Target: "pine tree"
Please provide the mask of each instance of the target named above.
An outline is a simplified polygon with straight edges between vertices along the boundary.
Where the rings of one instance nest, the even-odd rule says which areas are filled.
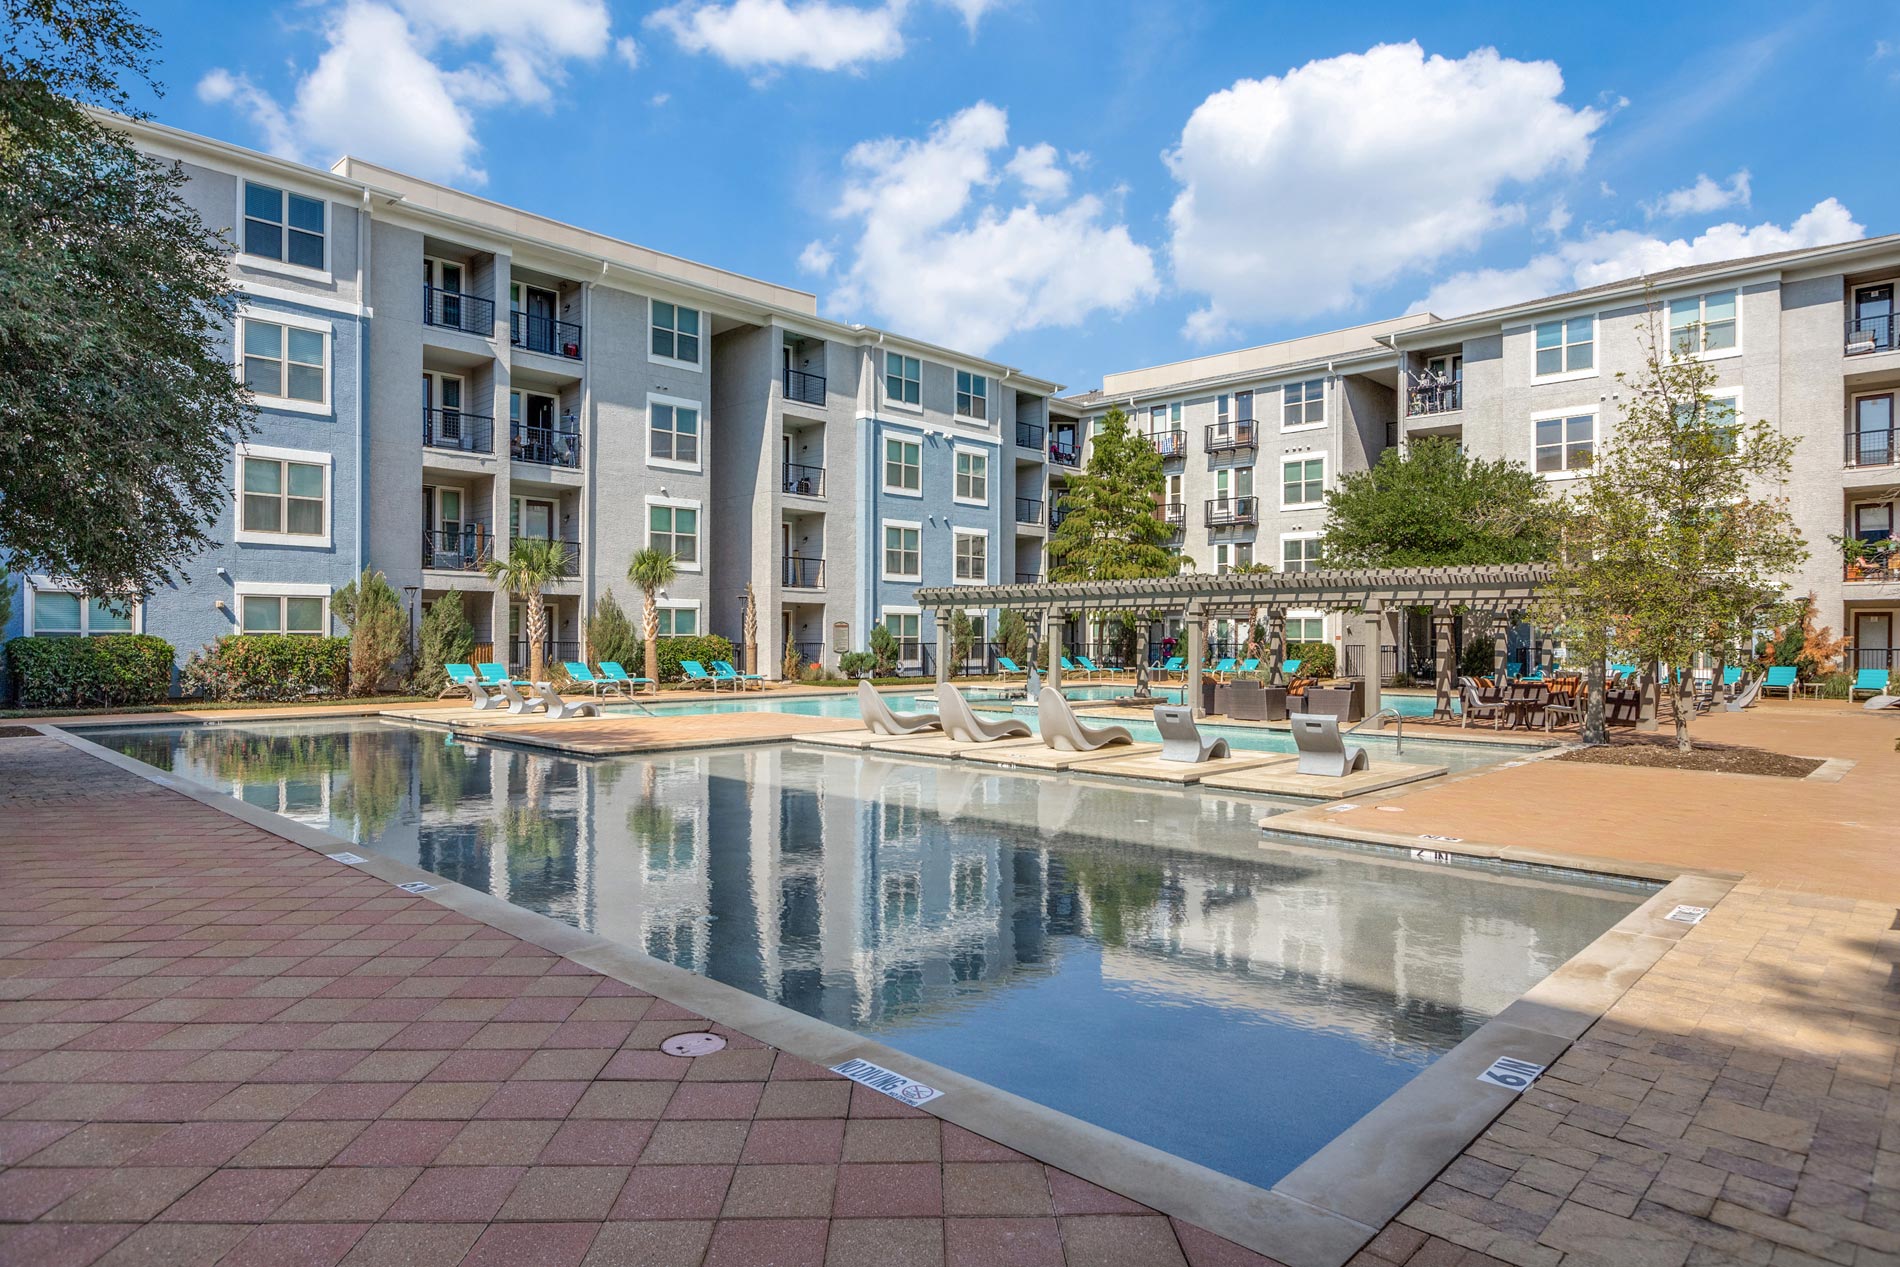
[[[444,666],[451,663],[469,664],[474,656],[476,641],[473,629],[465,614],[462,597],[458,591],[451,589],[434,600],[423,617],[419,628],[417,660],[410,687],[418,694],[438,695],[448,683]]]
[[[1049,541],[1050,580],[1058,582],[1174,576],[1179,567],[1178,558],[1167,547],[1173,532],[1156,514],[1164,486],[1161,458],[1144,437],[1131,434],[1125,413],[1111,408],[1091,442],[1091,454],[1086,468],[1071,477],[1061,501],[1064,517]]]
[[[402,609],[400,599],[381,571],[365,568],[359,577],[332,594],[331,613],[350,630],[350,681],[353,694],[372,695],[380,689],[384,677],[406,650],[409,628],[407,615]]]
[[[638,664],[642,645],[638,632],[610,588],[598,598],[586,629],[588,647],[595,663],[612,662],[624,666],[630,663]]]

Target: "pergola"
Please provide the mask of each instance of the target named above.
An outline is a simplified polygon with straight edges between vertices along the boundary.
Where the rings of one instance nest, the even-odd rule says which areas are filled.
[[[1042,646],[1048,649],[1051,685],[1060,685],[1062,620],[1066,613],[1134,612],[1160,618],[1180,616],[1186,628],[1187,700],[1199,715],[1205,623],[1210,620],[1229,619],[1253,622],[1263,610],[1267,616],[1273,681],[1278,682],[1286,655],[1285,622],[1289,610],[1342,611],[1356,616],[1344,646],[1358,646],[1366,716],[1379,711],[1380,655],[1385,612],[1408,608],[1429,607],[1432,616],[1436,691],[1435,717],[1450,718],[1455,674],[1452,653],[1453,617],[1460,613],[1490,617],[1496,669],[1502,672],[1508,624],[1528,611],[1550,586],[1551,569],[1547,565],[1527,564],[1261,573],[1195,574],[1128,580],[977,586],[921,587],[916,592],[918,604],[934,609],[938,642],[937,681],[947,681],[950,663],[949,616],[957,608],[1012,610],[1041,616]],[[1147,662],[1146,622],[1140,622],[1138,662]]]

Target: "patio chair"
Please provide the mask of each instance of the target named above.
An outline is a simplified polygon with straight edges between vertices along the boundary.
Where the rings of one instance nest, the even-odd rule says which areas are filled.
[[[1297,774],[1342,777],[1355,771],[1369,769],[1369,759],[1363,748],[1346,745],[1341,738],[1338,719],[1330,716],[1304,714],[1288,718],[1299,755]]]
[[[994,720],[979,719],[959,691],[950,683],[940,683],[937,687],[939,715],[945,734],[955,741],[965,743],[982,743],[1017,737],[1029,737],[1032,733],[1027,724],[1013,717]]]
[[[453,663],[443,665],[448,681],[438,695],[438,699],[462,692],[470,686],[478,683],[478,677],[471,664]]]
[[[1162,750],[1158,755],[1160,760],[1195,764],[1228,757],[1230,752],[1227,740],[1220,738],[1204,739],[1194,721],[1191,708],[1184,706],[1157,706],[1153,712],[1154,722],[1162,740]]]
[[[716,660],[711,664],[714,676],[732,679],[737,688],[749,684],[754,689],[763,689],[764,675],[743,673],[729,662]]]
[[[532,698],[527,703],[544,707],[550,720],[565,720],[576,717],[588,716],[599,718],[601,714],[599,705],[592,701],[567,702],[557,693],[550,682],[538,682],[531,685]]]
[[[1553,730],[1559,718],[1565,719],[1564,724],[1582,726],[1584,710],[1584,696],[1580,693],[1566,695],[1552,694],[1543,705],[1544,728],[1547,734]]]
[[[680,666],[687,682],[695,687],[704,686],[716,692],[720,683],[721,679],[707,672],[702,664],[694,660],[681,660]]]
[[[1038,708],[1038,728],[1045,744],[1051,749],[1070,752],[1091,752],[1116,744],[1133,743],[1132,733],[1124,727],[1113,725],[1093,727],[1082,725],[1064,696],[1052,688],[1044,687],[1040,694]]]
[[[1224,682],[1231,676],[1238,661],[1233,657],[1224,657],[1219,660],[1211,672],[1216,679]]]
[[[997,666],[1002,673],[1016,675],[1023,675],[1027,672],[1011,658],[999,655],[996,659]]]
[[[602,689],[619,690],[618,685],[603,677],[596,676],[584,662],[572,661],[563,661],[562,665],[571,681],[577,686],[588,687],[597,698]]]
[[[1235,671],[1236,675],[1259,675],[1261,661],[1258,657],[1242,659]]]
[[[1084,673],[1091,678],[1096,675],[1109,675],[1113,670],[1098,667],[1089,656],[1078,655],[1074,657]]]
[[[1293,679],[1297,677],[1303,664],[1303,659],[1288,659],[1283,661],[1281,668],[1281,674],[1288,679]]]
[[[899,714],[892,711],[879,693],[867,681],[859,680],[857,695],[861,715],[867,726],[873,733],[890,736],[910,735],[943,728],[939,716],[932,714]]]
[[[620,688],[630,697],[638,686],[645,686],[657,693],[657,685],[651,679],[628,674],[619,662],[601,662],[599,666],[600,672],[605,681]]]
[[[1088,671],[1078,664],[1070,656],[1061,656],[1060,661],[1064,674],[1088,675]]]
[[[1493,729],[1499,729],[1509,713],[1509,707],[1503,699],[1486,699],[1476,682],[1469,677],[1461,677],[1459,681],[1461,694],[1461,728],[1468,728],[1474,718],[1490,717],[1493,721]]]
[[[477,667],[479,672],[481,685],[492,687],[513,679],[505,665],[494,662],[482,662]]]
[[[508,702],[497,693],[495,683],[484,684],[471,667],[464,665],[444,665],[452,680],[439,699],[459,690],[467,693],[472,708],[479,711],[497,710],[504,707]]]
[[[506,712],[515,715],[525,715],[543,707],[543,702],[536,698],[523,696],[518,689],[518,684],[511,679],[495,683],[483,685],[497,693],[506,703]]]
[[[1273,712],[1269,704],[1268,688],[1257,680],[1238,680],[1230,684],[1226,715],[1235,720],[1267,721],[1280,719],[1269,715]],[[1280,696],[1280,715],[1284,716],[1284,692]]]
[[[1767,671],[1761,686],[1763,692],[1782,690],[1787,698],[1791,699],[1797,688],[1797,666],[1771,666]]]
[[[1849,700],[1853,700],[1862,692],[1866,692],[1875,697],[1887,694],[1888,670],[1881,668],[1863,668],[1858,670],[1855,678],[1849,689]]]
[[[1880,711],[1891,708],[1900,708],[1900,695],[1887,694],[1883,693],[1862,703],[1863,709],[1867,711]]]

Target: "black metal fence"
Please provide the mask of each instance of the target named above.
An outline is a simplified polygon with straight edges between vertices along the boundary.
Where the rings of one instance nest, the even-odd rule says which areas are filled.
[[[1080,442],[1074,441],[1052,440],[1049,445],[1050,459],[1057,464],[1070,467],[1078,467],[1080,460]]]
[[[1015,498],[1015,522],[1019,524],[1038,524],[1042,523],[1043,505],[1042,500],[1023,498]]]
[[[580,659],[580,647],[578,641],[570,640],[544,639],[542,644],[544,668],[550,670],[565,661]],[[531,662],[530,651],[531,645],[524,637],[512,642],[510,648],[511,664],[517,671],[526,672]]]
[[[1444,383],[1428,383],[1409,387],[1407,393],[1407,417],[1418,417],[1462,410],[1462,380]]]
[[[474,454],[493,454],[493,420],[491,416],[450,409],[424,409],[424,447]]]
[[[545,316],[534,315],[521,311],[512,311],[511,316],[510,342],[514,346],[538,353],[578,360],[582,357],[582,329],[580,325]]]
[[[1036,423],[1018,422],[1016,429],[1016,442],[1019,447],[1030,449],[1039,450],[1043,447],[1045,433],[1045,429]]]
[[[1184,457],[1187,450],[1185,432],[1180,430],[1169,430],[1150,433],[1147,438],[1157,454],[1164,459]]]
[[[425,305],[423,319],[426,325],[450,328],[485,337],[493,335],[495,306],[491,300],[472,295],[448,291],[425,284],[424,291]]]

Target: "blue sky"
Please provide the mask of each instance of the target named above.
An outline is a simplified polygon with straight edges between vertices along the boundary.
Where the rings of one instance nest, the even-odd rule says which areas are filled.
[[[325,165],[345,150],[642,244],[815,291],[827,316],[879,324],[977,351],[1082,389],[1112,371],[1428,307],[1445,315],[1676,264],[1900,230],[1891,124],[1900,114],[1900,6],[1862,3],[1309,5],[1101,0],[315,0],[277,5],[198,0],[141,6],[163,38],[164,100],[143,102],[163,122]]]

